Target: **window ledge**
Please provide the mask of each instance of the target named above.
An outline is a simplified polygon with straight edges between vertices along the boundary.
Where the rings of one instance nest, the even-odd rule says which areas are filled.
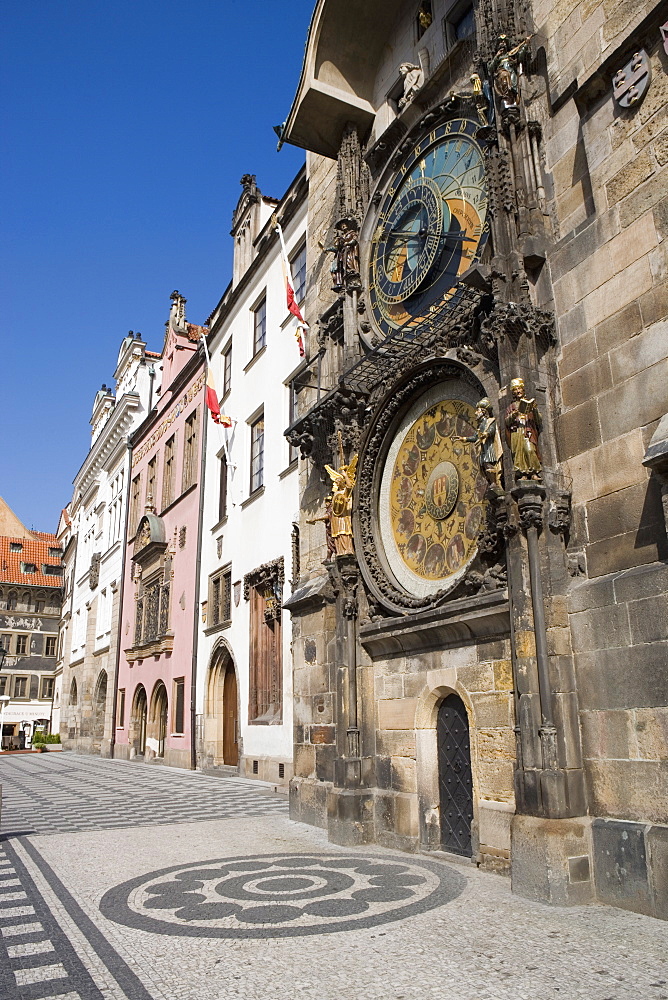
[[[244,368],[243,371],[246,372],[255,364],[255,362],[266,352],[267,348],[266,342],[265,345],[256,353],[253,356]]]
[[[279,479],[283,479],[298,468],[298,460],[296,457],[279,475]]]
[[[229,619],[211,626],[206,627],[203,631],[206,636],[210,635],[230,627],[232,623],[231,619]]]
[[[247,499],[243,501],[241,505],[241,509],[244,509],[248,506],[254,501],[263,495],[265,491],[264,485],[253,492]]]
[[[218,521],[214,526],[212,526],[210,530],[213,532],[215,532],[219,530],[227,524],[228,519],[228,515],[226,515]]]

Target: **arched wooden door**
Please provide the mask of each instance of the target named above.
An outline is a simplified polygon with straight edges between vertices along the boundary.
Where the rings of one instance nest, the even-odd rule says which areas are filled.
[[[239,761],[238,740],[238,698],[236,674],[232,663],[228,663],[224,678],[223,693],[223,761],[225,765],[237,766]]]
[[[147,696],[144,688],[141,685],[137,690],[135,696],[132,721],[133,725],[133,741],[136,755],[145,755],[147,728]]]
[[[454,693],[444,699],[439,708],[437,726],[441,832],[441,844],[444,850],[465,856],[471,857],[471,825],[473,818],[473,792],[468,717],[463,701]]]
[[[168,704],[167,693],[164,685],[160,685],[155,695],[155,722],[157,725],[157,757],[163,758],[165,751],[165,742],[167,733],[168,715]]]

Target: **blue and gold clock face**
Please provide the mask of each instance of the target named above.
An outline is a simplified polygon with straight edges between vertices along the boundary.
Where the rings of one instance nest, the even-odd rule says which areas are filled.
[[[385,336],[401,327],[418,325],[437,314],[452,302],[460,275],[481,257],[489,226],[487,215],[488,198],[483,153],[475,138],[480,124],[468,119],[458,119],[439,126],[417,144],[396,173],[381,204],[376,227],[372,240],[369,267],[369,301],[376,323]]]

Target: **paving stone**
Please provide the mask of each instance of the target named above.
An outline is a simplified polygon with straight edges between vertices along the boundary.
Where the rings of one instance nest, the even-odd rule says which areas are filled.
[[[67,976],[39,984],[41,1000],[232,1000],[280,1000],[298,995],[301,1000],[447,1000],[531,1000],[540,997],[622,1000],[640,995],[658,1000],[668,979],[665,922],[605,906],[552,908],[511,895],[509,880],[467,865],[379,848],[344,850],[328,843],[324,831],[289,821],[285,799],[227,779],[66,754],[18,759],[2,822],[16,831],[31,816],[41,832],[0,842],[0,864],[7,858],[39,917],[6,922],[0,945],[13,948],[12,968],[22,962],[34,976],[61,965]],[[38,934],[54,951],[30,948],[20,935]]]

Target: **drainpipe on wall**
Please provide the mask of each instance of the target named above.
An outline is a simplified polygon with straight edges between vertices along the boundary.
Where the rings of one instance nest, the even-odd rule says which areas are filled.
[[[126,440],[127,456],[127,472],[124,529],[122,534],[123,544],[121,571],[118,601],[119,613],[117,631],[117,646],[115,660],[112,711],[111,723],[112,727],[110,741],[110,758],[113,759],[115,755],[118,691],[120,658],[122,637],[122,616],[127,545],[126,533],[128,522],[132,465],[132,448],[131,439],[129,435]]]
[[[197,554],[195,572],[195,584],[193,618],[193,630],[190,703],[191,754],[191,770],[197,770],[196,725],[196,696],[197,658],[199,631],[199,607],[202,535],[204,504],[204,494],[205,462],[208,424],[206,402],[202,406],[202,420],[203,424],[200,462],[199,485],[199,503],[197,541]]]

